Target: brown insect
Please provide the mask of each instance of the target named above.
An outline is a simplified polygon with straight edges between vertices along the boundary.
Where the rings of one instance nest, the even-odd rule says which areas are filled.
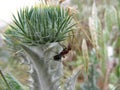
[[[71,50],[71,46],[69,44],[68,47],[66,47],[58,54],[53,57],[55,61],[59,61],[62,57],[66,57],[63,55],[69,54],[67,53]]]

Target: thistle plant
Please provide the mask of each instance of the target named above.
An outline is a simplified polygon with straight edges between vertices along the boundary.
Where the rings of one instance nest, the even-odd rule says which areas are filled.
[[[16,18],[13,14],[14,19],[13,21],[15,25],[11,25],[11,26],[13,29],[12,33],[11,35],[15,37],[18,40],[24,43],[26,43],[30,45],[37,45],[49,43],[55,42],[59,42],[64,40],[67,35],[67,33],[73,29],[74,24],[70,22],[72,22],[72,15],[69,15],[69,11],[68,10],[64,8],[59,6],[45,5],[39,5],[41,6],[36,6],[34,7],[21,9],[17,14],[17,16]]]
[[[17,16],[14,16],[13,14],[13,24],[11,25],[11,29],[7,31],[6,36],[8,41],[11,40],[14,44],[14,39],[20,47],[20,49],[21,49],[25,52],[23,53],[17,53],[19,54],[23,54],[21,55],[25,57],[21,57],[26,61],[29,66],[30,70],[28,71],[30,74],[30,80],[29,78],[30,83],[29,84],[30,90],[59,90],[62,88],[60,84],[60,78],[62,77],[63,73],[63,66],[60,58],[59,62],[54,60],[53,58],[56,54],[55,52],[60,53],[63,48],[58,42],[64,41],[68,34],[73,28],[75,24],[73,20],[73,15],[69,13],[69,10],[60,6],[60,5],[43,4],[41,5],[37,5],[30,8],[26,7],[28,8],[21,9],[17,12]]]

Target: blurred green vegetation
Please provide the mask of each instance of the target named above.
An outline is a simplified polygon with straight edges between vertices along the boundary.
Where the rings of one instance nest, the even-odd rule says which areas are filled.
[[[21,62],[19,58],[14,55],[14,53],[11,53],[11,52],[7,47],[5,44],[1,49],[0,55],[1,53],[2,57],[0,57],[0,69],[3,75],[2,77],[1,73],[0,76],[0,82],[1,80],[0,84],[1,82],[0,86],[0,90],[9,90],[9,88],[7,86],[3,78],[3,77],[4,76],[7,81],[10,85],[12,85],[11,89],[10,90],[28,90],[28,85],[27,87],[28,83],[27,85],[28,76],[29,76],[27,72],[28,70],[28,66],[23,64],[21,64]]]

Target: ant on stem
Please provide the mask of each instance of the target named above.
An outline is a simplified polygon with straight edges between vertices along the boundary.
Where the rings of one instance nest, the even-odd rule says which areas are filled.
[[[66,47],[64,46],[64,49],[58,54],[54,56],[53,57],[54,61],[60,61],[61,58],[66,56],[63,55],[69,54],[68,53],[71,49],[71,47],[69,43],[68,47]],[[63,46],[63,45],[59,44],[62,46]]]

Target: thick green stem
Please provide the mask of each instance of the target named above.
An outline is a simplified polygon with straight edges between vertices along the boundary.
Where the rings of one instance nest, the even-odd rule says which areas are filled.
[[[40,88],[36,90],[58,90],[59,85],[58,81],[59,83],[59,79],[62,75],[62,63],[57,61],[55,61],[53,60],[53,56],[57,54],[54,53],[54,51],[56,51],[60,52],[61,50],[61,46],[59,44],[55,44],[55,47],[54,44],[51,48],[50,45],[46,45],[38,47],[28,47],[24,45],[22,45],[22,47],[26,52],[28,56],[30,61],[31,61],[33,68],[36,72],[36,76],[38,76],[38,82],[33,82]]]

